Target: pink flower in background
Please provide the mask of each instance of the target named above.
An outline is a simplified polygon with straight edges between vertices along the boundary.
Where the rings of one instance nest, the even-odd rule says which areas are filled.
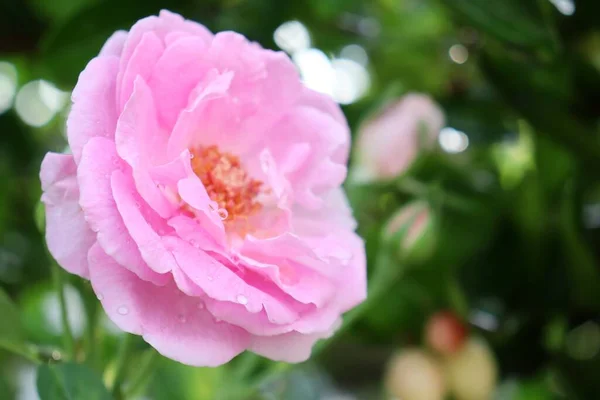
[[[159,16],[142,19],[127,32],[117,31],[81,74],[72,95],[73,106],[66,125],[72,155],[49,153],[42,162],[41,177],[47,224],[46,238],[51,253],[67,271],[89,279],[109,318],[124,331],[140,335],[163,355],[190,365],[219,366],[246,349],[276,360],[295,362],[306,360],[315,341],[330,335],[339,323],[341,314],[360,303],[366,295],[364,242],[354,233],[355,223],[340,185],[345,178],[350,136],[347,123],[338,106],[326,97],[303,87],[291,61],[283,53],[266,50],[233,32],[210,33],[205,27],[164,10]]]
[[[432,210],[426,202],[422,201],[413,201],[399,208],[390,218],[386,224],[384,231],[384,239],[389,240],[400,240],[398,247],[401,253],[403,253],[407,261],[422,261],[430,257],[433,250],[436,238],[434,226],[434,216]]]
[[[356,143],[356,162],[354,166],[353,177],[360,181],[369,181],[396,177],[408,168],[417,156],[419,150],[421,131],[424,144],[433,143],[444,125],[445,119],[443,112],[431,98],[422,94],[409,94],[388,106],[384,111],[368,120],[361,126]]]

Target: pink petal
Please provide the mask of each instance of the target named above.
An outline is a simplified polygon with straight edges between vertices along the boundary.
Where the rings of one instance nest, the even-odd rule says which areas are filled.
[[[212,256],[186,242],[178,240],[172,249],[178,264],[182,271],[211,298],[218,301],[215,307],[219,306],[221,302],[241,303],[248,312],[247,318],[252,318],[252,314],[258,313],[264,308],[271,322],[278,324],[285,324],[295,321],[298,317],[298,313],[293,307],[294,301],[282,292],[277,292],[275,286],[268,289],[262,279],[251,277],[247,278],[251,283],[247,282]]]
[[[149,268],[142,258],[140,252],[128,231],[118,210],[113,197],[110,178],[113,172],[128,168],[117,156],[114,142],[104,138],[92,138],[84,148],[77,176],[80,192],[80,203],[91,229],[97,233],[97,239],[102,249],[119,263],[143,279],[151,281],[157,284],[165,284],[168,276],[158,274]]]
[[[77,185],[76,166],[72,155],[48,153],[42,162],[40,176],[43,191],[42,200],[46,207],[46,240],[48,249],[52,255],[65,270],[85,278],[89,277],[87,258],[88,249],[96,242],[96,235],[90,229],[85,221],[83,212],[79,204],[79,190]]]
[[[201,83],[200,82],[190,95],[190,103],[188,107],[181,112],[169,140],[168,147],[168,153],[170,157],[175,157],[185,150],[198,144],[193,140],[197,137],[203,140],[212,133],[216,131],[207,120],[207,107],[213,100],[225,95],[233,78],[233,73],[229,72],[219,74],[216,70],[212,70]],[[202,135],[198,135],[198,128],[202,126]]]
[[[191,21],[187,21],[178,15],[164,10],[157,16],[152,16],[139,20],[131,29],[125,43],[121,57],[119,70],[123,73],[125,69],[142,39],[145,33],[152,32],[164,43],[166,36],[171,32],[175,30],[184,31],[196,36],[207,42],[211,40],[212,35],[205,27]],[[117,85],[117,93],[122,93],[121,88],[123,84],[120,79]]]
[[[152,93],[143,78],[137,76],[133,92],[118,120],[115,138],[117,150],[121,158],[134,168],[143,168],[163,163],[167,161],[165,149],[168,138],[168,133],[160,128],[156,116],[155,102]]]
[[[317,340],[329,337],[333,333],[333,329],[330,331],[307,335],[296,332],[292,332],[275,336],[253,336],[249,350],[255,353],[273,360],[294,363],[306,361],[310,356],[312,348]]]
[[[123,108],[132,94],[135,80],[140,79],[148,81],[151,75],[155,65],[165,50],[164,46],[160,38],[153,32],[145,32],[132,54],[125,69],[119,71],[119,75],[118,79],[120,83],[119,104],[120,108]]]
[[[137,246],[143,259],[151,269],[160,274],[168,272],[176,268],[177,264],[172,254],[167,249],[161,239],[161,236],[166,234],[169,228],[165,221],[157,215],[148,207],[144,203],[135,190],[132,180],[127,178],[121,171],[114,171],[111,176],[112,193],[118,210],[122,217],[126,227]]]
[[[330,116],[314,108],[306,107],[297,107],[283,118],[269,132],[266,142],[278,165],[287,166],[288,173],[286,177],[292,184],[295,199],[299,204],[312,210],[317,209],[323,205],[321,194],[332,188],[340,186],[346,175],[346,164],[335,158],[348,147],[348,131],[346,126],[340,124]],[[299,152],[294,150],[305,144],[309,144],[312,149],[309,154]],[[286,131],[286,136],[280,133]],[[288,168],[291,164],[295,168]]]
[[[312,107],[329,115],[342,125],[347,127],[347,121],[339,105],[329,96],[325,94],[317,92],[304,86],[301,98],[299,100],[298,104]]]
[[[128,35],[128,31],[119,30],[114,32],[105,43],[100,51],[99,56],[115,56],[120,57],[123,47]]]
[[[224,225],[217,212],[211,208],[212,202],[204,186],[198,177],[193,174],[188,177],[178,182],[178,192],[181,197],[182,201],[194,209],[198,211],[195,216],[201,224],[203,229],[218,243],[224,243],[226,238]]]
[[[186,364],[196,366],[217,366],[227,362],[248,347],[249,337],[246,331],[229,324],[216,322],[206,309],[199,307],[199,298],[186,296],[172,283],[161,287],[138,279],[135,275],[118,265],[96,245],[89,251],[90,272],[92,285],[110,319],[123,330],[135,334],[142,335],[147,342],[163,355]]]
[[[175,124],[180,112],[187,107],[189,97],[191,92],[207,73],[210,68],[202,58],[208,47],[207,42],[200,37],[192,36],[185,36],[176,40],[166,48],[162,55],[155,65],[152,75],[148,83],[152,90],[155,97],[159,99],[169,99],[158,104],[158,113],[160,122],[167,128],[171,129]]]
[[[119,59],[113,56],[93,58],[81,74],[72,94],[72,100],[73,104],[67,122],[67,134],[70,147],[76,163],[80,160],[83,147],[93,137],[99,137],[114,138],[117,119],[117,106],[115,100],[115,85]]]

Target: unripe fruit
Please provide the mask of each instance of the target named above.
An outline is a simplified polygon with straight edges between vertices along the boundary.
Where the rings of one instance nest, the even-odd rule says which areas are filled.
[[[385,385],[387,393],[393,398],[398,398],[404,400],[443,400],[446,392],[446,388],[443,373],[443,369],[436,359],[419,349],[415,348],[411,348],[403,350],[392,357],[388,365],[385,380]]]
[[[428,321],[425,332],[427,345],[434,350],[443,355],[450,355],[460,350],[464,343],[467,337],[467,329],[464,323],[453,313],[449,311],[444,311],[434,314]]]
[[[492,398],[496,386],[497,376],[497,368],[495,359],[491,351],[487,345],[483,340],[475,338],[471,338],[464,345],[461,350],[447,358],[445,365],[446,379],[450,390],[457,400],[488,400]]]

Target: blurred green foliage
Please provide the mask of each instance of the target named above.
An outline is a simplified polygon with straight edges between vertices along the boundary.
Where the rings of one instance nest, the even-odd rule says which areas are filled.
[[[302,0],[294,1],[260,0],[0,0],[0,60],[12,63],[18,71],[18,88],[35,79],[45,79],[70,92],[80,72],[114,30],[129,28],[137,19],[168,8],[204,24],[214,31],[233,29],[270,48],[276,48],[272,32],[285,21],[300,20],[309,30],[313,46],[335,58],[348,43],[362,46],[369,58],[370,90],[364,98],[343,108],[355,133],[363,119],[395,97],[412,90],[429,93],[445,107],[448,125],[467,134],[470,146],[459,155],[438,150],[424,150],[412,167],[396,180],[359,185],[349,183],[347,188],[368,252],[371,293],[368,301],[348,316],[341,332],[304,367],[264,383],[264,398],[317,399],[340,388],[367,400],[380,397],[382,368],[392,351],[399,346],[420,343],[427,317],[439,309],[451,309],[473,324],[471,328],[485,336],[494,349],[503,381],[498,390],[498,399],[592,399],[600,397],[600,355],[598,330],[579,331],[586,324],[600,324],[600,32],[600,1],[576,0],[573,15],[562,15],[549,0]],[[94,338],[104,338],[95,359],[76,359],[88,367],[60,362],[61,339],[48,329],[43,303],[50,286],[50,260],[45,251],[37,206],[40,194],[38,171],[44,152],[64,150],[64,111],[43,127],[29,127],[12,108],[0,116],[0,328],[0,346],[41,362],[37,385],[48,389],[44,399],[73,399],[108,398],[100,379],[110,382],[118,339],[105,328],[87,323],[77,349],[87,349]],[[148,392],[152,399],[217,399],[232,373],[227,369],[192,369],[161,359]],[[425,201],[432,209],[431,242],[420,257],[409,257],[398,248],[403,236],[385,237],[381,230],[399,208],[413,200]],[[1,352],[0,399],[9,398],[17,389],[12,369],[16,360]],[[248,368],[251,377],[259,379],[270,363],[243,359],[233,360],[231,368]],[[99,312],[89,286],[68,277],[79,292],[88,315]],[[454,44],[463,46],[469,57],[463,64],[452,61],[448,51]],[[141,364],[153,351],[138,343]]]

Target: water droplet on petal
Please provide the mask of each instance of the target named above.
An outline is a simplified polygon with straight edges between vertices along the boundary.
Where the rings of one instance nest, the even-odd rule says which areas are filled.
[[[105,298],[104,297],[102,294],[97,294],[97,299],[101,301]]]
[[[191,245],[196,248],[199,248],[199,244],[196,240],[192,239],[190,242]]]
[[[125,306],[120,306],[117,310],[118,314],[123,315],[127,315],[129,312],[128,308]]]
[[[192,159],[196,156],[192,153],[191,152],[189,158]]]
[[[208,281],[213,281],[214,278],[211,276],[209,276],[207,277]]]
[[[225,209],[221,208],[217,211],[221,220],[223,220],[227,219],[228,215],[228,211]]]
[[[199,304],[198,302],[197,308],[200,309],[204,309],[204,303],[200,302]]]
[[[185,323],[187,321],[186,317],[182,314],[181,313],[178,317],[178,318],[181,323]]]
[[[248,303],[248,299],[243,295],[238,295],[237,298],[237,302],[243,305],[246,305]]]

